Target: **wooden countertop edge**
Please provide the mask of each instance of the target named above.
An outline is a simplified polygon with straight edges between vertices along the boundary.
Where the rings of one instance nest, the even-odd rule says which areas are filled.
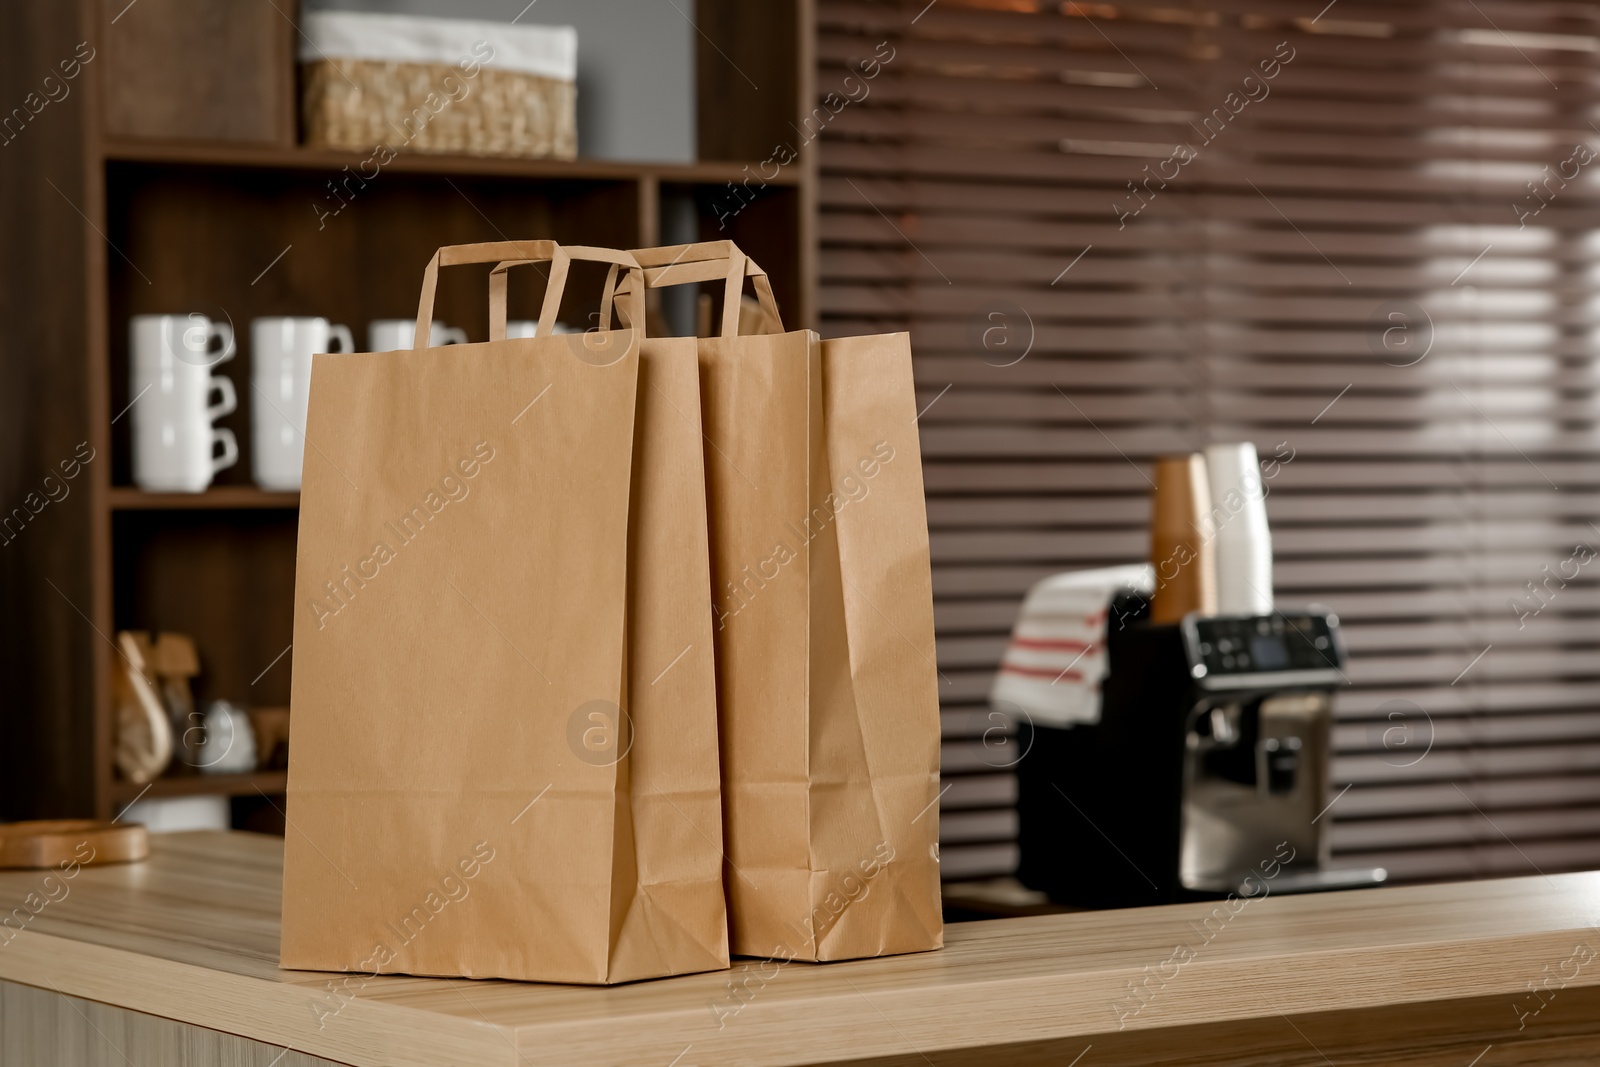
[[[546,1064],[591,1065],[609,1056],[616,1062],[667,1061],[688,1045],[700,1067],[761,1063],[776,1066],[913,1055],[1034,1041],[1083,1039],[1086,1043],[1120,1028],[1112,1003],[1143,970],[1130,967],[1029,979],[986,980],[884,991],[859,984],[832,994],[763,1005],[759,993],[718,1031],[709,1011],[646,1013],[629,1016],[627,1030],[586,1023],[515,1027],[519,1052]],[[1558,965],[1584,940],[1600,951],[1600,932],[1562,930],[1534,935],[1326,951],[1206,962],[1202,953],[1140,1012],[1125,1019],[1126,1029],[1155,1029],[1505,995],[1507,1018],[1546,965]],[[1566,988],[1600,985],[1600,965],[1590,963]]]
[[[319,1029],[312,1005],[325,977],[306,975],[307,983],[273,982],[26,931],[0,949],[0,978],[243,1036],[354,1065],[518,1062],[520,1054],[543,1064],[592,1065],[597,1062],[668,1062],[687,1047],[699,1065],[766,1063],[776,1065],[921,1053],[1026,1041],[1092,1039],[1120,1028],[1114,999],[1131,1005],[1126,986],[1147,972],[1130,966],[1025,979],[983,980],[882,989],[869,979],[851,981],[847,964],[829,966],[844,982],[836,993],[762,1001],[759,990],[718,1028],[712,1006],[543,1025],[493,1024],[493,993],[518,987],[452,983],[481,1021],[358,996]],[[1561,964],[1582,941],[1600,949],[1600,933],[1587,927],[1528,934],[1208,961],[1203,951],[1161,986],[1143,1008],[1123,1019],[1127,1029],[1163,1028],[1504,994],[1508,1016],[1546,966]],[[1590,963],[1568,986],[1600,985],[1600,967]]]
[[[0,948],[0,980],[15,982],[236,1035],[358,1067],[411,1066],[432,1067],[443,1062],[515,1066],[518,1058],[505,1028],[357,997],[318,1028],[317,1002],[321,983],[335,976],[306,974],[307,984],[268,981],[35,932],[21,931]]]

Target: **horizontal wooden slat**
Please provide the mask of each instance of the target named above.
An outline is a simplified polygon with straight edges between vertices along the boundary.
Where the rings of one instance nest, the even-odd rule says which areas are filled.
[[[1409,708],[1399,717],[1374,719],[1366,723],[1341,723],[1334,732],[1334,745],[1343,753],[1355,753],[1375,751],[1385,754],[1390,764],[1404,764],[1421,753],[1422,747],[1416,741],[1430,742],[1433,750],[1465,749],[1484,744],[1499,746],[1534,745],[1560,741],[1600,739],[1600,710],[1562,715],[1521,714],[1517,715],[1487,714],[1470,717],[1430,717],[1424,720]],[[1399,724],[1402,732],[1390,733]],[[1416,751],[1400,752],[1401,748]]]
[[[1527,525],[1509,528],[1490,523],[1450,522],[1446,520],[1429,524],[1305,527],[1282,525],[1272,535],[1274,554],[1281,561],[1335,557],[1384,556],[1411,559],[1422,553],[1457,554],[1495,561],[1472,572],[1479,581],[1510,582],[1513,588],[1555,572],[1566,560],[1573,560],[1558,578],[1579,585],[1600,579],[1600,565],[1590,569],[1574,556],[1576,545],[1586,545],[1589,553],[1600,552],[1600,535],[1586,525]],[[1089,531],[1017,529],[931,533],[935,564],[999,560],[1052,559],[1122,555],[1145,558],[1148,541],[1143,527]]]
[[[1506,593],[1471,589],[1426,589],[1401,592],[1358,593],[1341,590],[1323,600],[1336,599],[1347,642],[1364,643],[1383,639],[1366,636],[1387,624],[1400,623],[1411,628],[1441,618],[1462,627],[1459,637],[1480,633],[1477,620],[1492,620],[1496,626],[1508,616]],[[935,605],[935,623],[940,638],[973,633],[1008,634],[1020,607],[1021,597],[941,598]],[[1593,617],[1594,604],[1591,597],[1555,600],[1540,614],[1539,619],[1562,620],[1559,626],[1540,628],[1539,640],[1560,640],[1569,624],[1584,624]]]
[[[1523,185],[1546,163],[1558,163],[1562,159],[1535,161],[1533,168],[1442,168],[1434,173],[1332,165],[1234,164],[1211,157],[1190,165],[1212,185],[1238,191],[1258,187],[1269,196],[1289,192],[1333,194],[1345,189],[1369,196],[1499,195],[1508,205],[1528,192]],[[1108,156],[995,148],[980,154],[942,145],[860,143],[842,142],[829,149],[840,173],[894,173],[929,179],[979,179],[996,172],[1018,181],[1070,181],[1122,184],[1139,177],[1142,164],[1163,158],[1153,151],[1132,168],[1128,160]],[[1354,125],[1362,120],[1354,114],[1342,117]],[[1128,230],[1144,228],[1142,219]],[[1516,216],[1506,212],[1514,227]],[[1158,212],[1172,219],[1172,211]]]
[[[1337,756],[1333,763],[1333,777],[1340,782],[1373,783],[1428,780],[1443,781],[1462,781],[1475,776],[1523,776],[1531,774],[1566,775],[1600,773],[1600,744],[1572,744],[1561,746],[1498,747],[1491,746],[1465,751],[1435,749],[1415,765],[1404,765],[1412,758],[1409,754],[1403,758],[1392,752],[1381,756]]]
[[[1397,710],[1415,720],[1417,707],[1424,709],[1427,717],[1444,717],[1480,714],[1490,710],[1504,715],[1551,710],[1589,710],[1600,706],[1600,680],[1594,677],[1565,679],[1535,678],[1530,680],[1498,678],[1491,669],[1473,679],[1470,686],[1464,680],[1457,684],[1457,678],[1470,667],[1473,673],[1486,664],[1489,658],[1477,659],[1487,645],[1457,649],[1457,673],[1432,685],[1374,686],[1341,689],[1336,695],[1336,713],[1341,721],[1383,718]]]
[[[1348,651],[1363,662],[1413,665],[1424,662],[1460,671],[1467,663],[1450,658],[1456,653],[1435,651],[1470,647],[1476,641],[1476,653],[1492,643],[1495,657],[1484,666],[1480,680],[1492,680],[1506,673],[1525,674],[1531,662],[1547,664],[1546,654],[1563,649],[1577,649],[1584,655],[1600,654],[1600,618],[1591,615],[1575,618],[1531,617],[1521,621],[1502,604],[1500,614],[1457,622],[1437,621],[1384,625],[1344,624],[1343,640]],[[1009,619],[1004,631],[984,636],[939,636],[937,648],[940,666],[949,669],[998,664],[1008,641]],[[1582,673],[1600,677],[1600,655],[1591,669]],[[1595,597],[1592,588],[1584,608],[1592,607]],[[1434,658],[1419,662],[1418,654]]]
[[[940,848],[941,876],[948,880],[959,880],[993,876],[998,872],[1008,872],[1014,870],[1018,861],[1018,849],[1014,843],[997,843],[993,844],[963,844]]]
[[[1217,0],[1188,8],[1176,8],[1167,0],[1124,0],[1113,6],[1064,8],[1052,3],[1013,0],[1005,5],[958,0],[917,16],[925,32],[981,36],[989,34],[1024,35],[1058,43],[1072,39],[1080,20],[1111,20],[1121,46],[1132,49],[1145,42],[1171,45],[1172,27],[1203,27],[1214,33],[1226,33],[1241,17],[1268,17],[1304,30],[1309,20],[1305,5],[1295,0]],[[1574,35],[1574,19],[1594,17],[1579,4],[1526,0],[1478,0],[1474,3],[1401,2],[1345,2],[1320,30],[1331,35],[1355,24],[1387,27],[1391,34],[1408,30],[1437,38],[1452,29],[1479,30],[1490,24],[1516,31]],[[856,33],[906,32],[906,21],[917,8],[846,0],[826,0],[818,5],[819,26],[825,30],[846,30]],[[1591,50],[1587,38],[1573,36],[1567,47]],[[1354,60],[1363,55],[1340,51],[1332,54]],[[1168,31],[1157,35],[1150,23]],[[1361,39],[1373,39],[1370,28]]]
[[[1016,803],[1017,787],[1015,775],[1010,773],[999,774],[961,775],[949,777],[939,802],[942,819],[944,812],[986,808],[1003,808]]]
[[[1411,560],[1360,559],[1344,561],[1278,562],[1274,569],[1276,585],[1284,602],[1311,600],[1314,592],[1343,587],[1382,591],[1400,586],[1426,586],[1432,584],[1461,584],[1464,578],[1460,561],[1441,556],[1426,556]],[[1069,558],[1064,556],[1053,561],[1024,565],[1006,563],[937,566],[933,575],[935,596],[979,596],[1023,593],[1036,582],[1060,571]],[[1507,587],[1505,594],[1540,575],[1540,566],[1549,561],[1530,557],[1515,566],[1502,566],[1500,579],[1519,584]],[[1097,557],[1078,557],[1069,561],[1084,567],[1096,563],[1119,565],[1138,560],[1138,551],[1124,551]]]
[[[971,842],[1000,841],[1014,840],[1017,833],[1017,813],[1011,809],[995,809],[993,810],[941,814],[939,829],[941,851],[951,845]]]
[[[1591,837],[1556,841],[1509,842],[1502,838],[1495,842],[1448,848],[1417,848],[1393,851],[1359,851],[1334,854],[1332,866],[1353,868],[1384,867],[1392,879],[1401,880],[1483,878],[1569,870],[1591,869],[1600,866],[1600,840]]]
[[[1407,490],[1437,491],[1446,486],[1464,491],[1474,485],[1518,491],[1556,485],[1562,489],[1593,489],[1600,481],[1600,465],[1575,459],[1545,458],[1536,467],[1526,462],[1495,459],[1479,463],[1463,456],[1458,462],[1427,461],[1311,462],[1309,458],[1285,464],[1273,483],[1273,493],[1366,490],[1400,491]],[[1107,449],[1109,457],[1095,456],[1076,461],[1020,462],[925,460],[925,477],[929,490],[936,493],[977,492],[1008,492],[1031,489],[1041,492],[1148,492],[1148,462],[1140,464]],[[1203,448],[1206,437],[1198,432],[1186,443],[1189,448]],[[1265,454],[1272,437],[1263,437],[1260,449]]]
[[[1370,820],[1338,822],[1332,836],[1332,847],[1339,852],[1368,851],[1379,849],[1409,850],[1419,848],[1473,844],[1503,845],[1507,837],[1519,841],[1571,838],[1592,838],[1595,826],[1600,820],[1600,808],[1569,808],[1498,813],[1488,818],[1478,812],[1416,819]]]
[[[1442,523],[1462,531],[1463,540],[1523,542],[1600,536],[1588,523],[1600,515],[1600,493],[1538,493],[1527,491],[1477,491],[1468,496],[1463,487],[1427,493],[1300,492],[1278,489],[1268,479],[1265,503],[1276,536],[1294,531],[1383,524],[1414,529],[1425,523]],[[1143,529],[1149,517],[1149,499],[1144,495],[1053,496],[1013,495],[938,497],[928,500],[928,520],[931,529],[1118,527]]]
[[[1436,782],[1353,787],[1339,797],[1334,809],[1338,821],[1349,820],[1353,822],[1430,814],[1455,814],[1474,812],[1474,805],[1495,817],[1502,812],[1533,809],[1548,810],[1564,805],[1593,805],[1600,802],[1600,777],[1539,777],[1509,778],[1458,783]]]

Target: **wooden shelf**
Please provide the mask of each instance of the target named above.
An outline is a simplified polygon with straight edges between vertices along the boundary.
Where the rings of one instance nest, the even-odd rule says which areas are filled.
[[[141,799],[219,794],[228,796],[257,795],[257,790],[270,796],[284,794],[286,787],[286,771],[278,770],[229,775],[194,775],[158,778],[144,786],[119,780],[113,782],[111,789],[113,800],[119,803],[127,803],[137,798]]]
[[[748,163],[713,161],[690,163],[538,159],[408,152],[401,152],[381,169],[409,173],[558,180],[608,180],[629,181],[652,178],[662,182],[719,184],[754,177],[769,185],[796,186],[802,181],[798,166],[783,168],[771,179],[761,179],[759,160]],[[347,166],[354,170],[364,163],[371,164],[372,153],[307,147],[113,138],[105,140],[104,157],[111,161],[230,167],[312,169],[336,174]]]
[[[217,486],[200,493],[173,493],[149,492],[131,487],[114,487],[109,490],[109,505],[114,510],[248,509],[255,508],[294,509],[299,507],[299,492],[272,492],[249,486]]]

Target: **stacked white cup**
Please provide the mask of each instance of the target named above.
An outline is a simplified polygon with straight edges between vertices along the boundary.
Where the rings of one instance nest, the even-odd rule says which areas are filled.
[[[506,334],[507,339],[531,338],[535,337],[538,325],[537,320],[508,320]],[[573,334],[582,332],[562,323],[558,322],[553,325],[552,334],[556,335]]]
[[[355,346],[349,327],[331,324],[323,317],[259,317],[252,322],[251,343],[253,406],[252,463],[254,480],[264,490],[293,491],[300,489],[313,355],[329,352],[336,340],[339,352],[352,352]]]
[[[381,319],[370,322],[368,333],[369,340],[368,351],[375,352],[395,351],[412,349],[415,341],[416,323],[411,319]],[[429,347],[466,343],[467,337],[463,329],[448,326],[440,320],[432,320],[430,326]]]
[[[201,314],[185,315],[137,315],[130,322],[130,378],[134,483],[150,492],[201,492],[208,487],[217,472],[236,463],[240,452],[232,430],[213,426],[215,420],[236,410],[237,398],[231,378],[210,373],[212,368],[234,357],[236,349],[231,324],[214,323]],[[216,404],[209,403],[214,392],[219,397]]]
[[[1265,494],[1256,451],[1252,442],[1212,444],[1206,450],[1212,507],[1211,531],[1214,535],[1219,614],[1227,615],[1261,615],[1273,612],[1273,561],[1271,537],[1264,500]]]

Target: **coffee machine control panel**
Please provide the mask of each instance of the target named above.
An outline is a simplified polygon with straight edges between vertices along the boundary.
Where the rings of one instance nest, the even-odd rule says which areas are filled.
[[[1338,632],[1338,618],[1330,613],[1305,611],[1256,616],[1189,616],[1182,622],[1192,677],[1204,688],[1230,688],[1266,685],[1337,683],[1342,679],[1343,654]]]

